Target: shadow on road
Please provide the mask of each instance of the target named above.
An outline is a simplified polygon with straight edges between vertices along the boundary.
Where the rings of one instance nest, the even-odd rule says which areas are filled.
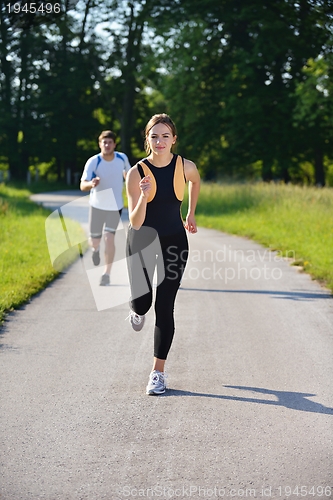
[[[232,389],[236,389],[244,391],[248,391],[275,396],[277,399],[276,401],[265,399],[249,398],[237,396],[220,395],[205,393],[201,393],[172,389],[168,389],[165,395],[168,396],[182,396],[203,397],[212,398],[250,403],[264,404],[274,406],[280,406],[291,409],[301,411],[331,415],[333,415],[333,409],[312,401],[306,398],[317,396],[314,394],[283,391],[276,391],[262,388],[225,385],[224,387]]]
[[[180,290],[189,291],[204,292],[227,293],[251,294],[266,295],[270,295],[276,298],[295,300],[304,300],[327,299],[333,299],[333,295],[329,293],[296,291],[292,292],[288,291],[281,291],[259,290],[237,290],[209,289],[189,288],[181,287]]]

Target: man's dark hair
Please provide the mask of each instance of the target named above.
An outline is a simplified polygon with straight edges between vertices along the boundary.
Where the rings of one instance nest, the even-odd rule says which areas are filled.
[[[103,130],[99,136],[98,140],[99,142],[103,139],[106,138],[110,138],[116,141],[116,135],[113,131],[109,130],[105,130],[104,132]]]

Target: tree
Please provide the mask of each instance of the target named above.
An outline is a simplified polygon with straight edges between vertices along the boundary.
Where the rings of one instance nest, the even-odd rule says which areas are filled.
[[[324,57],[320,57],[315,60],[310,58],[303,70],[306,79],[299,82],[296,88],[295,93],[297,100],[293,115],[294,120],[294,124],[297,128],[302,139],[305,154],[309,159],[313,161],[315,168],[315,183],[321,186],[325,185],[324,157],[333,153],[332,139],[333,135],[333,86],[332,82],[333,70],[333,64],[328,62]]]

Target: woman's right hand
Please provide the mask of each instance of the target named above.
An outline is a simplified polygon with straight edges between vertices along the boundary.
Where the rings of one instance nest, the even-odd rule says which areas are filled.
[[[141,193],[144,198],[148,198],[151,191],[152,187],[151,177],[149,175],[144,177],[143,177],[140,182],[139,185],[141,192]]]

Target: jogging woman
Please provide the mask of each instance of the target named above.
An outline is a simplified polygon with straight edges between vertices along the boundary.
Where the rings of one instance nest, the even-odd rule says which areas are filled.
[[[129,215],[130,222],[127,241],[127,257],[129,277],[131,289],[130,310],[130,322],[134,330],[141,331],[145,321],[145,315],[150,308],[153,300],[152,281],[155,268],[157,268],[157,284],[155,302],[154,360],[146,391],[148,395],[164,393],[166,388],[164,368],[174,335],[174,304],[188,256],[188,242],[185,229],[191,233],[196,233],[195,211],[200,187],[200,176],[194,163],[173,153],[172,148],[177,138],[175,125],[167,114],[156,114],[150,119],[145,128],[145,147],[148,156],[130,169],[126,179]],[[185,223],[182,219],[180,211],[186,181],[189,186],[189,205]]]

